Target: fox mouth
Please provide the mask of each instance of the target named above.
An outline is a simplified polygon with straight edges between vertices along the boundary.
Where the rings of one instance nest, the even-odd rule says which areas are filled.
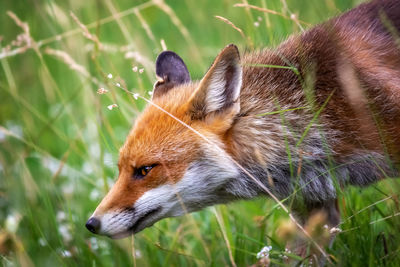
[[[161,211],[161,207],[157,207],[145,213],[130,226],[126,231],[112,235],[111,238],[116,239],[120,239],[136,233],[151,225],[147,225],[143,226],[143,222],[155,214]]]

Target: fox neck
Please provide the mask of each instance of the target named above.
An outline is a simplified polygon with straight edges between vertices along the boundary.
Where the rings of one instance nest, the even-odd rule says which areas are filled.
[[[239,119],[230,131],[228,141],[225,145],[231,157],[247,171],[251,176],[237,168],[239,173],[238,178],[229,180],[225,187],[226,191],[237,198],[249,199],[266,194],[265,190],[258,185],[253,179],[257,179],[277,197],[283,199],[293,197],[298,205],[311,205],[315,203],[323,203],[336,199],[336,189],[347,184],[365,186],[375,182],[387,175],[395,175],[387,165],[385,157],[379,153],[366,150],[364,154],[357,154],[349,155],[343,162],[337,162],[333,151],[325,140],[328,134],[317,128],[309,130],[308,137],[303,140],[301,146],[296,146],[296,136],[277,118],[263,118],[251,116],[247,116]],[[281,136],[279,140],[278,136],[279,132]]]
[[[298,57],[286,52],[286,46],[295,46],[298,40],[294,38],[283,45],[279,53],[275,52],[264,51],[260,54],[251,54],[244,57],[243,64],[243,85],[240,97],[241,107],[233,125],[224,138],[227,150],[231,157],[248,171],[252,177],[240,172],[240,179],[234,179],[227,186],[228,191],[241,198],[252,198],[266,193],[255,183],[253,178],[258,179],[280,199],[284,199],[299,189],[295,197],[300,197],[307,203],[322,203],[336,198],[336,187],[348,184],[365,186],[380,179],[391,172],[382,153],[372,149],[353,149],[351,153],[343,154],[339,148],[345,143],[341,130],[333,127],[329,123],[329,114],[326,118],[324,112],[313,122],[316,109],[313,105],[321,106],[329,96],[324,87],[315,92],[317,103],[308,102],[298,76],[292,70],[280,69],[256,68],[245,65],[255,64],[287,65],[281,60],[283,53],[300,71],[311,67],[302,65],[298,58],[308,55],[306,50],[302,56]],[[340,86],[337,82],[337,74],[335,69],[324,71],[324,79],[330,82],[329,87],[341,91]],[[326,56],[327,64],[336,66],[335,61]],[[337,101],[336,94],[331,100]],[[317,84],[319,77],[315,77]]]
[[[284,69],[275,69],[252,66],[265,64],[286,66],[279,52],[265,50],[261,52],[245,55],[242,62],[243,68],[243,84],[240,97],[240,112],[235,119],[232,127],[224,137],[226,147],[231,157],[247,170],[252,176],[260,181],[280,198],[286,198],[293,190],[293,183],[299,166],[304,165],[302,161],[314,162],[326,158],[326,153],[330,150],[327,146],[318,124],[311,125],[306,136],[299,146],[298,141],[307,125],[313,118],[306,103],[298,76],[292,70]],[[251,177],[241,172],[241,178],[233,181],[228,188],[232,193],[244,198],[252,198],[266,192],[258,186]],[[335,194],[333,188],[315,198],[333,198]],[[293,38],[283,45],[283,50],[288,44],[295,45],[297,41]],[[284,58],[290,58],[296,66],[294,55],[286,54]],[[285,113],[281,110],[296,110]],[[333,187],[330,183],[327,187]]]
[[[301,149],[296,147],[295,137],[283,123],[279,115],[266,118],[259,116],[250,115],[238,118],[235,124],[228,133],[226,146],[228,151],[232,158],[248,171],[252,177],[239,170],[241,178],[233,180],[227,187],[227,190],[233,194],[242,198],[252,198],[266,193],[254,180],[255,178],[272,191],[279,198],[285,198],[293,192],[294,186],[293,181],[296,177],[300,165],[305,166],[304,161],[314,163],[326,158],[326,154],[321,136],[312,129],[309,133],[309,137],[303,141]],[[335,194],[333,187],[330,183],[327,187],[332,188],[322,195],[315,198],[333,198]]]

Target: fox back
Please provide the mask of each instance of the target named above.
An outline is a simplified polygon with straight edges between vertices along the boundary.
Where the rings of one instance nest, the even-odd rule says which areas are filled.
[[[124,237],[150,226],[163,218],[177,216],[215,204],[267,195],[265,188],[281,199],[291,196],[295,198],[293,208],[302,222],[315,210],[324,210],[331,226],[339,223],[340,215],[336,205],[337,188],[350,184],[364,186],[384,178],[398,175],[397,167],[400,161],[400,2],[395,0],[382,0],[364,4],[340,16],[289,39],[274,50],[267,49],[246,53],[241,58],[236,45],[229,45],[220,52],[201,81],[192,81],[184,61],[175,52],[163,51],[156,60],[156,73],[159,78],[154,87],[152,101],[137,119],[120,152],[118,180],[85,225],[90,231],[116,238]]]

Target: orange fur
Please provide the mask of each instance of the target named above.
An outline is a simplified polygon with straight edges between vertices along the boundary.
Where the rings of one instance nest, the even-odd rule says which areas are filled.
[[[250,198],[266,193],[234,164],[237,162],[279,197],[286,198],[293,192],[294,183],[299,180],[303,203],[306,207],[301,221],[316,210],[327,212],[328,224],[335,225],[339,220],[333,179],[340,185],[351,184],[364,186],[388,176],[396,175],[399,171],[391,169],[391,163],[400,163],[400,49],[378,17],[383,9],[396,28],[400,29],[400,4],[393,0],[384,0],[368,3],[299,35],[290,38],[275,50],[265,50],[248,53],[240,60],[237,47],[231,44],[223,49],[200,82],[188,82],[190,77],[182,60],[175,53],[168,51],[162,53],[157,60],[157,73],[163,80],[155,85],[153,101],[138,118],[120,152],[119,177],[115,185],[98,207],[92,218],[113,218],[123,214],[123,222],[133,221],[117,231],[107,228],[104,233],[113,236],[139,231],[164,217],[181,215],[184,210],[194,211],[209,205],[226,202],[240,198]],[[134,170],[143,166],[154,166],[147,175],[139,179],[133,177]],[[336,164],[336,175],[331,175],[330,164]],[[271,68],[264,65],[279,65],[287,68]],[[321,109],[320,115],[315,120],[315,114]],[[275,111],[292,110],[280,114]]]

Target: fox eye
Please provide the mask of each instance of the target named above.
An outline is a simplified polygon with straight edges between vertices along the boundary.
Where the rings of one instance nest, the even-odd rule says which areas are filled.
[[[133,178],[138,179],[142,179],[157,165],[155,164],[148,166],[142,166],[138,168],[134,168],[133,174]]]

